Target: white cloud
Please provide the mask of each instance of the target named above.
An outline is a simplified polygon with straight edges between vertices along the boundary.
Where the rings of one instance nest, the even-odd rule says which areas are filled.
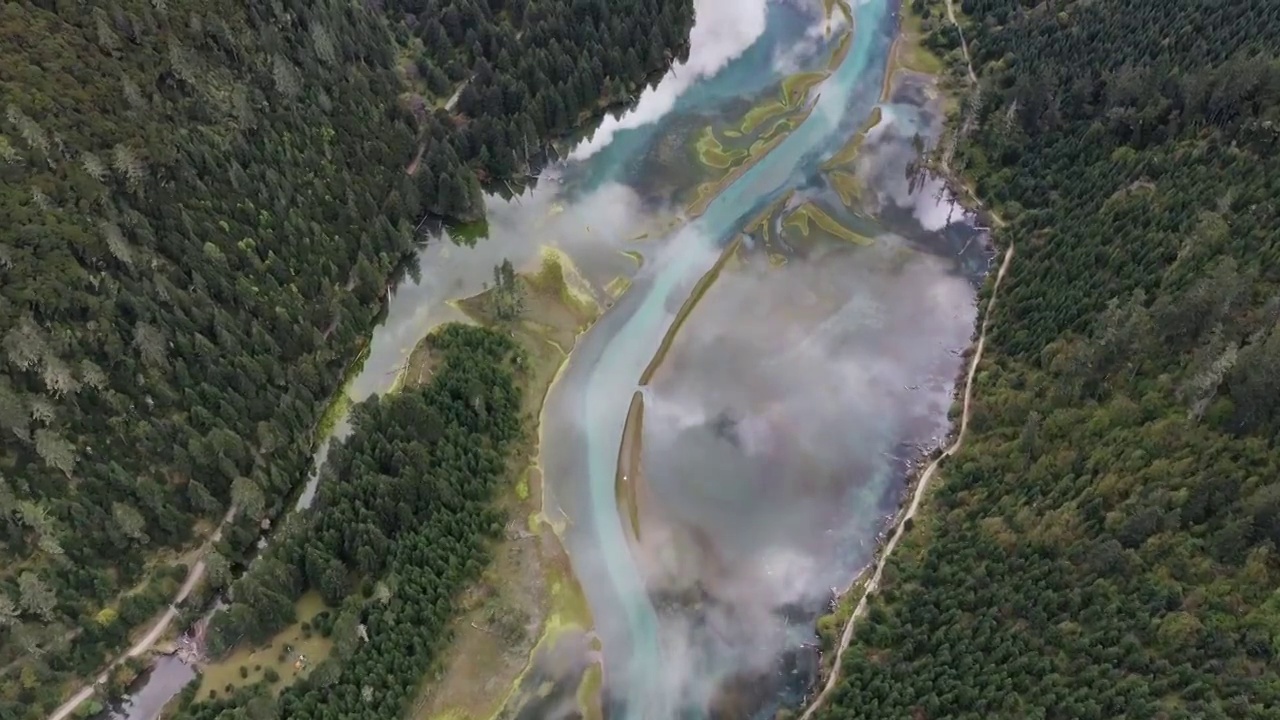
[[[806,62],[818,52],[824,44],[844,31],[848,25],[847,15],[837,10],[829,20],[814,23],[807,28],[803,37],[793,44],[779,48],[773,59],[773,69],[780,75],[789,75],[807,69],[814,69],[813,64]]]
[[[697,22],[691,33],[689,59],[672,70],[656,87],[646,89],[636,106],[619,118],[608,115],[590,139],[580,144],[569,156],[573,161],[588,158],[610,143],[617,132],[655,122],[673,109],[678,98],[699,80],[714,75],[748,49],[765,32],[767,0],[696,0]]]

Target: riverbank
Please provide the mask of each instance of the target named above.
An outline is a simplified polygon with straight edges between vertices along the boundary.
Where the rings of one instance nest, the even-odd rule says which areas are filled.
[[[172,625],[183,618],[187,608],[181,608],[191,598],[206,604],[208,598],[202,595],[202,583],[207,569],[206,557],[221,539],[223,533],[237,518],[240,509],[232,503],[219,521],[199,544],[183,553],[183,557],[194,561],[182,583],[164,610],[157,616],[130,631],[131,643],[127,649],[110,661],[91,683],[84,685],[72,694],[49,716],[47,720],[64,720],[76,713],[80,706],[105,690],[113,673],[126,662],[144,660],[153,664],[157,655],[168,655],[155,647],[166,637],[171,639],[184,628],[172,629]],[[350,386],[368,353],[366,341],[343,371],[339,388],[320,414],[312,431],[312,452],[320,453],[337,425],[349,410],[351,403],[346,391]],[[271,517],[272,525],[298,508],[292,500],[297,495],[297,506],[305,506],[314,492],[317,470],[313,468],[305,482],[282,502],[279,512]],[[384,304],[378,317],[385,313],[386,293],[379,301]],[[115,698],[103,697],[106,703]],[[138,636],[143,627],[146,632]]]
[[[916,478],[909,488],[910,502],[895,516],[892,533],[877,553],[872,576],[864,583],[855,582],[850,588],[859,599],[844,625],[835,657],[820,693],[809,705],[800,720],[807,720],[824,705],[837,685],[844,653],[849,646],[857,620],[865,614],[870,599],[879,587],[887,562],[905,534],[910,531],[929,486],[941,463],[962,448],[970,417],[974,380],[981,361],[988,329],[1000,286],[1013,259],[1014,247],[1011,242],[1006,250],[983,315],[983,320],[963,387],[961,418],[953,440]],[[841,597],[840,604],[847,602]]]
[[[730,259],[737,251],[741,244],[740,239],[736,239],[724,247],[715,263],[705,274],[701,276],[688,296],[678,310],[672,323],[662,338],[660,343],[640,377],[638,385],[647,386],[661,367],[679,331],[698,303],[714,283]]]
[[[542,405],[579,335],[596,320],[601,310],[566,278],[578,276],[561,253],[546,252],[539,271],[517,275],[515,289],[494,287],[454,304],[475,322],[508,331],[526,354],[522,376],[524,440],[510,459],[507,484],[497,504],[508,519],[503,539],[493,549],[493,562],[462,600],[463,611],[452,624],[453,641],[441,657],[437,671],[424,679],[410,717],[416,720],[483,720],[497,717],[522,695],[523,681],[539,655],[551,651],[565,633],[586,635],[592,626],[591,615],[557,534],[558,510],[548,506],[539,463]],[[505,292],[518,297],[519,316],[500,320],[494,313],[496,297]],[[600,683],[588,673],[581,681],[580,698],[589,705],[598,701],[598,693],[588,685]],[[585,706],[582,711],[589,716],[599,709]]]
[[[576,143],[578,137],[595,127],[600,119],[611,114],[616,114],[634,103],[638,95],[647,87],[653,84],[667,73],[672,66],[688,56],[690,49],[688,27],[687,22],[680,32],[666,34],[669,40],[673,35],[683,35],[679,42],[663,42],[659,48],[661,53],[641,53],[642,61],[639,67],[629,62],[627,74],[631,77],[619,77],[617,73],[610,77],[605,97],[596,102],[590,104],[575,116],[570,114],[568,123],[560,123],[560,127],[572,126],[563,134],[568,137],[547,136],[541,145],[551,146],[568,142]],[[93,668],[95,675],[74,676],[66,685],[66,693],[51,692],[50,706],[61,700],[60,695],[66,695],[69,701],[56,711],[52,717],[59,720],[74,710],[80,701],[97,694],[101,694],[101,689],[94,690],[95,680],[100,671],[113,667],[126,655],[130,657],[139,657],[134,646],[121,643],[102,647],[99,657],[99,648],[91,645],[85,639],[87,635],[80,638],[82,645],[70,648],[67,655],[75,654],[86,668]],[[332,392],[333,401],[323,407],[327,408],[320,415],[320,427],[302,442],[294,443],[290,439],[290,444],[300,450],[306,440],[313,440],[314,447],[322,444],[329,435],[332,427],[339,424],[350,402],[345,391],[345,376],[341,385],[336,377],[325,377],[326,373],[322,371],[320,389],[316,394],[316,398],[322,402],[327,390]],[[180,632],[182,628],[177,627],[185,617],[185,613],[175,612],[170,608],[155,618],[139,624],[130,630],[130,634],[145,633],[151,640]],[[407,152],[396,162],[397,170],[405,165],[401,160],[407,162],[406,172],[412,176],[422,164],[424,144],[419,144],[413,158]],[[525,167],[518,169],[518,173],[528,172],[532,175],[536,173],[537,162],[530,164],[528,157],[533,140],[528,140],[523,150],[525,157]],[[461,95],[467,81],[456,85],[456,89],[443,104],[446,111],[451,111]],[[173,592],[166,592],[157,604],[160,609],[168,603],[176,605],[182,602],[187,597],[174,597]],[[68,632],[58,644],[59,650],[77,638],[78,630]],[[201,557],[209,544],[202,536],[187,549],[197,548]],[[301,477],[294,477],[293,490],[286,494],[292,498],[297,488],[302,485],[306,478],[305,474]],[[243,517],[242,523],[236,526],[237,533],[228,533],[227,539],[243,537]],[[350,326],[356,333],[363,334],[372,327],[359,327],[365,324],[361,322]],[[287,493],[269,491],[268,503],[272,503]],[[194,585],[199,585],[202,579],[203,570],[191,574]],[[326,337],[335,328],[332,324],[326,328],[319,328]],[[276,453],[269,452],[264,449],[262,455],[269,458],[284,448],[278,448]],[[376,214],[370,217],[366,214],[367,225],[378,219]],[[0,662],[0,672],[7,670],[8,662]],[[100,607],[93,607],[85,614],[89,615],[101,609]],[[83,662],[82,657],[93,656],[94,662]],[[193,606],[197,604],[191,601],[198,598],[198,592],[186,604]],[[397,33],[398,39],[403,42],[407,36],[403,33]],[[576,40],[572,35],[560,38],[562,42],[568,40]],[[23,658],[18,658],[13,661],[13,667],[16,668]],[[426,54],[415,55],[416,60],[426,59]],[[150,631],[158,626],[160,630],[154,637]],[[399,205],[400,197],[397,193],[392,201]],[[434,104],[439,104],[444,98],[432,98]],[[635,66],[647,70],[647,72],[635,72]],[[340,353],[343,360],[349,359],[347,352]],[[288,513],[292,507],[281,510],[281,516]],[[245,437],[251,446],[255,444],[251,437]],[[66,624],[75,627],[75,618]],[[64,665],[63,661],[59,660],[53,664]],[[82,682],[88,683],[88,687],[80,687]],[[51,655],[45,655],[46,662],[50,659]],[[316,385],[311,385],[312,390],[316,392]],[[143,648],[144,652],[149,652],[151,648]],[[405,45],[397,45],[402,51]],[[691,15],[686,13],[684,17],[688,19]],[[572,95],[577,96],[576,88]],[[347,289],[352,290],[350,282]],[[251,448],[255,453],[258,448]],[[271,518],[278,521],[280,517]],[[645,31],[650,29],[646,24]],[[402,62],[407,59],[401,56]],[[416,76],[416,72],[408,74]],[[421,48],[420,42],[416,47]],[[518,180],[511,180],[519,184]]]
[[[968,367],[957,390],[960,402],[958,423],[954,425],[945,448],[931,453],[931,461],[919,471],[908,476],[904,502],[892,518],[890,531],[880,544],[871,564],[859,574],[836,600],[833,612],[819,619],[819,633],[825,642],[834,626],[842,627],[834,657],[824,664],[825,679],[817,696],[807,705],[799,720],[808,720],[825,705],[839,682],[844,654],[851,642],[857,622],[867,611],[870,600],[880,586],[888,561],[905,535],[912,530],[932,480],[943,462],[962,449],[970,419],[974,385],[999,291],[1014,256],[1014,245],[1009,241],[993,281],[974,343],[969,354]],[[911,12],[909,3],[904,0],[900,13],[899,34],[893,46],[892,60],[884,82],[883,98],[889,97],[897,74],[904,70],[937,77],[946,66],[921,45],[924,39],[919,17]],[[981,208],[982,204],[969,186],[944,166],[941,176],[957,201]],[[966,46],[963,55],[967,75],[973,83],[977,82]],[[950,0],[946,1],[949,20],[959,29]],[[999,215],[991,213],[995,224],[1004,225]],[[969,202],[965,203],[957,189],[963,190]],[[943,100],[944,107],[950,107],[949,101]]]

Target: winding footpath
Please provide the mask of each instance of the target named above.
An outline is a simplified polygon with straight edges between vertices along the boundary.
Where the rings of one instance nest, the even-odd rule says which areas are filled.
[[[907,522],[915,517],[931,480],[943,460],[955,454],[963,445],[971,412],[971,401],[975,376],[983,354],[987,333],[1001,283],[1011,263],[1015,249],[1011,242],[1006,251],[993,286],[991,298],[985,310],[981,330],[967,374],[964,388],[962,417],[955,440],[942,454],[926,467],[916,485],[911,502],[901,517],[892,536],[882,549],[873,574],[864,589],[860,599],[844,628],[831,672],[822,690],[802,716],[800,720],[808,720],[826,703],[838,684],[844,654],[850,643],[857,620],[866,612],[871,597],[879,587],[883,571],[892,553],[906,532]]]
[[[177,606],[185,600],[203,578],[206,570],[205,556],[209,548],[220,539],[224,527],[235,519],[237,508],[233,505],[228,511],[211,536],[207,540],[200,554],[200,559],[192,566],[186,578],[166,610],[146,634],[123,653],[110,662],[106,668],[89,684],[83,687],[50,715],[48,720],[63,720],[71,716],[80,705],[93,696],[99,686],[107,681],[110,673],[115,667],[129,659],[136,658],[149,651],[174,621],[178,614]]]
[[[948,18],[957,31],[960,40],[962,52],[965,60],[968,76],[972,84],[977,85],[978,81],[976,74],[973,68],[972,62],[966,40],[961,25],[957,22],[954,10],[953,0],[945,0],[947,10]]]

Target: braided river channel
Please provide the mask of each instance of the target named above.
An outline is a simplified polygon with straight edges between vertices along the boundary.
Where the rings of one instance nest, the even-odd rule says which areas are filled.
[[[486,236],[465,243],[435,238],[419,253],[417,273],[396,285],[360,373],[346,390],[353,401],[388,390],[416,343],[435,326],[466,318],[456,301],[481,293],[503,259],[522,272],[536,272],[549,253],[561,259],[572,294],[599,307],[599,318],[579,336],[544,403],[540,433],[542,517],[555,528],[594,622],[540,646],[501,717],[540,720],[583,716],[580,686],[587,666],[598,668],[597,706],[609,720],[771,718],[781,707],[797,707],[812,688],[820,661],[815,624],[832,599],[870,562],[915,461],[947,435],[952,394],[976,318],[976,293],[993,256],[983,233],[940,181],[916,170],[919,157],[941,134],[943,102],[931,77],[895,68],[892,58],[899,21],[895,0],[701,0],[690,55],[621,116],[609,117],[516,197],[489,197]]]

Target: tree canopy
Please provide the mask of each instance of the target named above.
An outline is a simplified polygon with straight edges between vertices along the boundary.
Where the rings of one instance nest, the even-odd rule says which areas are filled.
[[[330,719],[399,716],[436,655],[449,639],[445,630],[454,613],[454,603],[468,581],[477,578],[487,561],[487,541],[499,534],[505,521],[491,504],[492,492],[505,474],[508,448],[521,432],[519,391],[513,376],[520,352],[506,334],[472,326],[448,325],[428,339],[435,366],[430,383],[362,403],[353,410],[353,433],[331,454],[314,508],[296,517],[230,589],[230,608],[214,616],[209,632],[211,653],[237,641],[260,642],[294,620],[294,600],[308,589],[316,589],[335,610],[332,631],[336,652],[299,684],[287,688],[267,716],[252,701],[265,696],[262,687],[187,708],[183,717],[199,720],[276,717]]]
[[[1011,222],[996,234],[1017,244],[976,381],[971,432],[962,451],[949,460],[904,544],[888,563],[884,582],[846,655],[843,680],[821,718],[1271,718],[1280,704],[1280,499],[1276,367],[1280,354],[1280,223],[1280,7],[1241,0],[1107,0],[1039,2],[964,0],[964,32],[979,71],[980,87],[964,102],[970,122],[955,152],[955,163]],[[934,43],[951,48],[959,38],[940,25]]]
[[[320,415],[364,344],[395,268],[411,255],[424,214],[471,220],[482,212],[481,181],[519,176],[546,144],[629,94],[687,49],[691,0],[447,0],[424,2],[112,0],[88,5],[67,0],[26,0],[0,5],[0,555],[0,717],[37,717],[57,703],[64,678],[89,675],[126,642],[128,631],[164,608],[186,566],[161,564],[214,527],[233,503],[242,511],[220,545],[229,566],[241,565],[257,538],[261,521],[277,516],[307,472]]]

